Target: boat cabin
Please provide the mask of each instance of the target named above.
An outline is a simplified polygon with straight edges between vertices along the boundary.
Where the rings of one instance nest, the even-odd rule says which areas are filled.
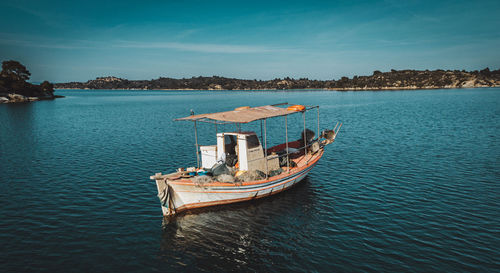
[[[264,172],[267,170],[274,170],[280,168],[279,163],[279,158],[277,155],[273,154],[267,156],[267,169],[266,166],[265,153],[257,135],[253,132],[226,132],[217,134],[217,145],[204,146],[200,146],[201,158],[202,167],[208,169],[213,167],[218,162],[225,162],[227,165],[242,171],[249,171],[258,170]]]

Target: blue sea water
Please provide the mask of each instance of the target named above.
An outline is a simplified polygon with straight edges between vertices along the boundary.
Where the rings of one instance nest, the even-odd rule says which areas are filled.
[[[32,103],[0,105],[0,272],[42,271],[55,272],[162,272],[195,271],[216,272],[233,270],[267,272],[272,271],[411,272],[492,272],[500,270],[500,88],[479,89],[364,92],[303,91],[284,92],[254,91],[161,91],[61,90],[56,93],[67,98]],[[195,166],[193,125],[188,122],[173,122],[174,118],[187,116],[192,108],[197,113],[228,110],[245,105],[256,106],[281,102],[320,105],[321,129],[333,127],[338,120],[344,123],[336,142],[328,147],[323,158],[303,183],[281,194],[261,200],[196,211],[180,216],[168,223],[163,221],[155,184],[148,177],[157,172],[169,172],[178,167]],[[283,117],[268,121],[270,146],[284,141]],[[199,125],[200,144],[215,143],[215,129],[210,125]],[[289,118],[290,138],[298,138],[302,125],[302,116]],[[317,113],[313,111],[306,116],[309,128],[316,130]],[[258,124],[244,126],[244,130],[261,130]],[[231,125],[217,130],[235,130]]]

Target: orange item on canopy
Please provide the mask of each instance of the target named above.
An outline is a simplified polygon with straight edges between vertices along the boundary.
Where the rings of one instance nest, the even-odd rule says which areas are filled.
[[[301,105],[292,105],[294,106],[290,106],[286,109],[289,111],[303,111],[305,110],[305,106]]]

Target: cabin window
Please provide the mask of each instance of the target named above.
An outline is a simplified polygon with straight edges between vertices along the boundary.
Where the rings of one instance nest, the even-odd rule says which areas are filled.
[[[225,152],[228,154],[236,154],[235,148],[236,146],[236,140],[234,135],[226,135],[224,136]]]
[[[248,149],[250,149],[255,148],[260,146],[260,143],[258,137],[255,135],[251,135],[247,136],[247,143]]]

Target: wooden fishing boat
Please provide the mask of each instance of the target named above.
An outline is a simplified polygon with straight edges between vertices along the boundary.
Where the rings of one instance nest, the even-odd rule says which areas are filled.
[[[240,107],[230,111],[187,116],[176,120],[194,121],[197,166],[185,169],[179,168],[176,172],[163,175],[160,172],[149,178],[156,181],[157,188],[162,210],[164,216],[170,216],[183,211],[198,208],[232,203],[256,199],[276,194],[289,188],[303,180],[324,154],[325,147],[334,141],[342,125],[337,123],[332,130],[325,130],[320,133],[319,122],[319,106],[297,105],[291,105],[287,103],[254,107]],[[239,125],[256,121],[261,121],[261,136],[260,140],[255,132],[222,132],[216,133],[217,145],[202,146],[198,144],[197,122],[206,122],[214,124],[217,130],[217,125],[233,123]],[[267,149],[267,132],[266,119],[284,116],[285,126],[285,143]],[[302,113],[304,122],[304,130],[300,139],[295,141],[288,141],[288,115]],[[317,108],[317,135],[312,131],[306,128],[306,112]]]

